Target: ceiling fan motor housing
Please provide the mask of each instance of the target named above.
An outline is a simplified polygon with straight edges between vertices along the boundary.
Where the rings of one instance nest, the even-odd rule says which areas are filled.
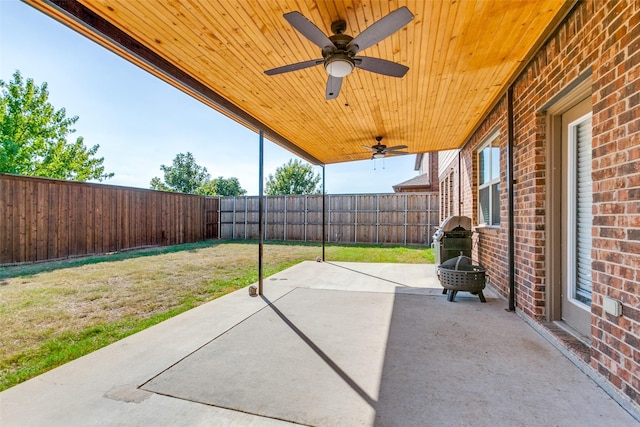
[[[343,34],[347,27],[346,21],[342,20],[337,20],[332,22],[331,26],[331,30],[333,34],[338,35]]]

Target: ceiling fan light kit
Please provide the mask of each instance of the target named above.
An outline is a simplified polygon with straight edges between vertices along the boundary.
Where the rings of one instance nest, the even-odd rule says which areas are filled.
[[[325,69],[329,75],[340,78],[344,77],[350,74],[353,70],[355,66],[353,60],[344,54],[335,54],[329,57],[325,63]]]
[[[408,24],[414,17],[407,7],[403,6],[390,13],[368,27],[354,38],[345,34],[346,23],[343,19],[332,22],[331,29],[334,34],[328,37],[314,24],[299,12],[295,11],[284,14],[285,20],[307,39],[321,48],[322,58],[300,62],[266,70],[264,74],[273,75],[300,70],[324,63],[324,67],[329,76],[325,93],[328,100],[337,98],[342,84],[342,78],[346,77],[356,68],[375,73],[399,78],[404,76],[409,68],[401,64],[379,58],[365,57],[357,57],[357,53],[374,45],[393,34]]]

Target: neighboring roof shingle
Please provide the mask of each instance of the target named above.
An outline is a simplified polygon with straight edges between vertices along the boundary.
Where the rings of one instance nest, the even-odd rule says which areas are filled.
[[[400,189],[405,188],[426,187],[430,187],[431,184],[429,179],[428,174],[424,174],[417,176],[401,183],[394,185],[393,186],[394,191],[398,191]]]

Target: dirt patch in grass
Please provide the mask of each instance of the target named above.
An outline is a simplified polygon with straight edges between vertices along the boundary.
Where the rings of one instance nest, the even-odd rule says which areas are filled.
[[[0,268],[0,317],[3,323],[0,338],[0,391],[8,387],[186,310],[248,285],[257,281],[257,243],[208,242],[176,247],[38,265]],[[339,261],[405,262],[429,262],[430,251],[420,248],[329,246],[326,251],[328,259]],[[304,260],[312,260],[321,255],[321,248],[316,245],[266,244],[264,255],[265,277]]]

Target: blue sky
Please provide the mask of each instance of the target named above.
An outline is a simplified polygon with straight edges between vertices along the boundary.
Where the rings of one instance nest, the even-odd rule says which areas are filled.
[[[68,116],[80,116],[71,139],[82,136],[86,146],[101,145],[97,155],[104,157],[105,170],[116,174],[108,184],[147,188],[153,176],[161,177],[160,164],[169,165],[177,153],[192,152],[198,164],[205,166],[212,177],[236,177],[251,196],[258,193],[258,138],[256,134],[117,56],[18,0],[0,0],[0,79],[10,81],[15,70],[20,70],[24,78],[33,78],[37,85],[47,82],[51,102],[56,109],[65,108]],[[330,194],[392,192],[392,186],[418,175],[413,169],[415,155],[392,158],[326,165],[326,190]],[[265,178],[295,155],[268,141],[265,145]]]

